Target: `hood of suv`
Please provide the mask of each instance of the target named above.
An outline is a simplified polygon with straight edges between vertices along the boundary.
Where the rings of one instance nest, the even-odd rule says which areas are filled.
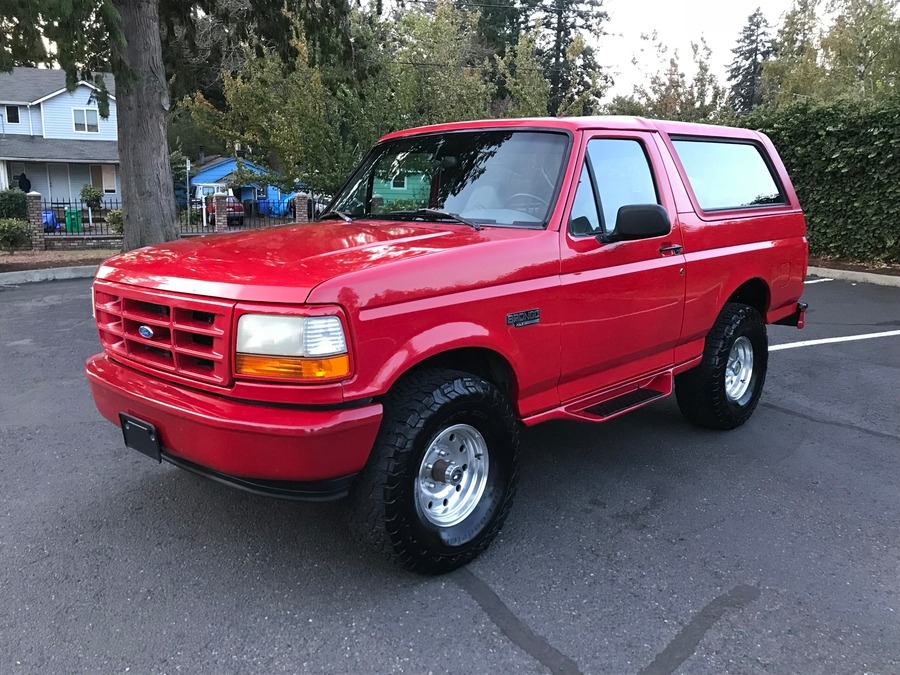
[[[105,261],[98,270],[97,278],[145,287],[236,300],[300,303],[304,301],[316,285],[340,275],[490,240],[491,230],[476,231],[464,225],[374,221],[361,220],[348,223],[337,221],[190,238],[124,253]]]

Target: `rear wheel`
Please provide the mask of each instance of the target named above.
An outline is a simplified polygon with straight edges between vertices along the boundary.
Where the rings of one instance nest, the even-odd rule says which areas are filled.
[[[752,415],[761,394],[767,372],[768,347],[766,327],[758,311],[748,305],[727,302],[707,337],[701,363],[695,368],[675,377],[676,397],[680,410],[688,420],[700,426],[715,429],[731,429],[741,425]]]
[[[453,370],[430,370],[412,374],[396,385],[384,402],[384,418],[369,461],[358,478],[351,494],[351,525],[360,538],[413,571],[429,574],[445,573],[471,561],[487,547],[500,530],[512,501],[517,475],[518,420],[508,401],[494,385],[476,376]]]

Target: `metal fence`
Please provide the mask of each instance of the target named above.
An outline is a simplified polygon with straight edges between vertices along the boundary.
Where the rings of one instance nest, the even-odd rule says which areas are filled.
[[[121,202],[117,200],[104,199],[97,203],[88,203],[78,200],[65,200],[43,201],[41,205],[41,219],[45,236],[90,235],[107,235],[116,236],[122,234],[115,225],[111,226],[108,218],[111,211],[121,210]]]
[[[246,200],[242,203],[234,199],[226,207],[227,228],[231,230],[261,229],[289,223],[295,222],[295,209],[293,199],[287,200]],[[207,234],[215,231],[215,203],[213,199],[209,199],[202,205],[195,202],[190,210],[182,207],[179,211],[178,220],[182,234]]]
[[[43,201],[41,205],[41,218],[45,236],[121,236],[121,227],[117,225],[115,217],[109,218],[110,211],[121,210],[121,201],[104,199],[99,203],[87,203],[80,200],[65,200]],[[232,201],[226,213],[228,231],[266,228],[296,222],[294,199],[284,200],[248,200],[243,203]],[[215,203],[211,200],[204,204],[195,203],[191,209],[181,207],[178,212],[178,222],[181,235],[201,235],[215,232]],[[310,201],[308,220],[314,219],[313,207]]]

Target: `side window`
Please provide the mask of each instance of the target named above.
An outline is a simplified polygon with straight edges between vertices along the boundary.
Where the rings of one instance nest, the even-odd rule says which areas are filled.
[[[787,200],[778,185],[758,146],[753,143],[679,138],[673,138],[672,142],[684,168],[699,206],[706,211],[786,204]]]
[[[570,233],[575,236],[595,235],[602,232],[596,203],[594,190],[586,160],[583,166],[570,216],[569,229]]]
[[[610,232],[614,229],[619,208],[626,205],[645,204],[658,204],[659,200],[648,158],[641,143],[637,140],[617,139],[596,139],[589,141],[587,148],[599,197],[603,219],[604,231]]]

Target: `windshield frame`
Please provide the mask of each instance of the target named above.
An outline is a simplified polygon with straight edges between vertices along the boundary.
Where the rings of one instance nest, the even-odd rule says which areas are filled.
[[[517,126],[511,125],[487,125],[457,129],[428,131],[398,135],[392,133],[389,138],[383,138],[370,148],[334,194],[324,213],[329,213],[343,192],[358,176],[374,154],[386,145],[402,140],[432,136],[443,136],[459,134],[474,134],[486,132],[535,132],[560,135],[564,136],[566,140],[561,159],[559,169],[546,218],[541,222],[530,224],[512,224],[480,222],[480,226],[486,228],[493,227],[511,229],[523,229],[546,230],[556,210],[568,167],[571,161],[571,155],[574,144],[574,133],[569,129],[564,128],[530,125]],[[369,214],[361,216],[355,216],[354,219],[391,222],[410,222],[401,219],[384,217],[389,214]],[[431,222],[440,222],[440,220],[430,220],[420,217],[418,221]]]

